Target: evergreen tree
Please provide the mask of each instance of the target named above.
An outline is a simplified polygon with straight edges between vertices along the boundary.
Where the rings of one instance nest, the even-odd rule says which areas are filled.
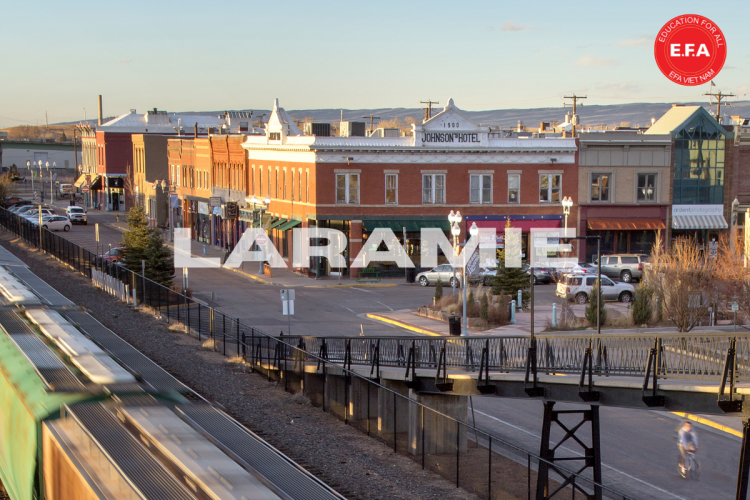
[[[443,289],[441,280],[439,278],[436,284],[434,298],[436,303],[438,301],[442,298],[443,293]]]
[[[585,310],[585,316],[588,322],[593,326],[597,326],[597,308],[600,308],[600,324],[602,327],[605,323],[607,318],[607,312],[603,301],[599,300],[600,296],[598,284],[598,279],[597,282],[593,287],[589,299],[589,303]]]
[[[482,296],[480,300],[480,318],[486,322],[489,322],[489,301],[488,296],[485,292]]]
[[[145,260],[146,268],[146,277],[165,286],[171,286],[174,273],[174,262],[171,250],[165,245],[158,231],[154,228],[149,227],[148,219],[142,207],[137,206],[130,209],[127,221],[129,229],[123,234],[122,249],[123,257],[122,262],[126,268],[137,273],[141,273],[141,262]]]
[[[171,250],[164,243],[158,231],[152,229],[146,248],[146,277],[169,288],[172,284],[175,270],[174,267],[174,262]]]
[[[146,250],[152,230],[149,226],[147,217],[143,208],[139,206],[131,208],[129,212],[127,222],[129,229],[123,233],[123,240],[121,244],[123,248],[122,252],[123,256],[122,261],[126,268],[137,273],[141,273],[141,260],[147,260]]]
[[[641,283],[637,290],[637,293],[632,305],[632,313],[635,326],[636,325],[640,325],[647,324],[651,319],[653,312],[653,307],[651,297],[652,292],[645,284]]]
[[[512,300],[517,300],[517,294],[518,290],[522,290],[522,307],[528,307],[530,299],[530,275],[521,267],[505,267],[505,249],[497,251],[499,263],[496,275],[489,282],[492,287],[492,293],[496,295],[510,295]],[[520,238],[519,234],[507,233],[509,239],[505,245],[517,243],[513,246],[520,248],[520,242],[512,242],[509,238]],[[506,223],[506,228],[511,228],[509,218]]]

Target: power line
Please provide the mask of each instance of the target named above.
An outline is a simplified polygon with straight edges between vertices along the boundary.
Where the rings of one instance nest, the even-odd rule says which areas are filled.
[[[364,116],[361,118],[368,119],[369,119],[370,123],[370,132],[372,135],[373,127],[373,121],[376,120],[380,120],[380,117],[371,115],[367,115],[369,116]]]
[[[584,99],[587,99],[587,96],[577,96],[575,93],[571,96],[563,96],[563,99],[568,99],[572,100],[573,115],[572,132],[573,137],[575,137],[577,116],[577,111],[576,113],[577,105],[577,101]],[[571,105],[564,102],[564,107]],[[579,105],[583,106],[583,102]]]
[[[735,97],[735,94],[728,94],[722,93],[720,89],[719,91],[715,93],[707,92],[702,95],[704,95],[712,97],[716,97],[717,101],[716,119],[721,123],[721,115],[720,111],[722,99],[726,99],[728,97]],[[711,85],[714,86],[713,82],[711,82]]]
[[[427,101],[420,101],[420,104],[428,104],[427,108],[423,108],[425,112],[425,121],[429,120],[431,118],[432,114],[432,105],[435,104],[439,104],[439,102],[428,99]]]

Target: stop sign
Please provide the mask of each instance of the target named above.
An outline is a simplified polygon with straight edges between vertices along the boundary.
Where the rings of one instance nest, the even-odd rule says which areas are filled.
[[[84,193],[88,193],[89,191],[89,186],[85,185],[83,187],[82,185],[81,191]]]
[[[256,240],[255,240],[257,244],[262,246],[267,244],[268,242],[268,238],[266,234],[259,234],[256,238]]]

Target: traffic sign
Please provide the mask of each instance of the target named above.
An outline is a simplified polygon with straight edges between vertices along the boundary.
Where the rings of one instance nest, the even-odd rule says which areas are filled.
[[[266,234],[262,233],[257,236],[255,240],[256,242],[259,246],[263,246],[267,244],[268,242],[268,238]]]
[[[90,189],[88,185],[83,185],[81,188],[82,193],[88,193]]]
[[[737,312],[739,309],[738,302],[734,301],[736,302],[732,302],[731,306],[731,310],[734,312]]]

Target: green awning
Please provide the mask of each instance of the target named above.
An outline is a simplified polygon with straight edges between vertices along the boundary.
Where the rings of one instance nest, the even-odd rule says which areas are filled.
[[[402,233],[405,227],[407,232],[419,232],[421,228],[438,228],[444,231],[450,231],[450,221],[434,220],[411,220],[407,221],[401,220],[363,220],[363,226],[366,231],[370,232],[377,228],[390,228],[396,234]]]
[[[301,220],[290,220],[290,221],[278,227],[278,230],[283,231],[285,231],[294,227],[301,224]]]
[[[253,222],[252,227],[260,227],[260,222],[261,221],[257,220]]]
[[[287,220],[289,219],[280,218],[280,219],[276,221],[271,224],[269,229],[272,229],[277,227],[289,221]]]

